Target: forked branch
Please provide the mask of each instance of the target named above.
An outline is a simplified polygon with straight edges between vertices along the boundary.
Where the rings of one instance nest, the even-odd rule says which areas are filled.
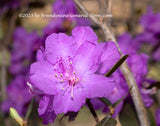
[[[128,87],[132,87],[132,91],[130,93],[132,97],[136,110],[139,120],[141,126],[150,126],[149,120],[147,114],[147,112],[142,100],[137,84],[135,79],[127,63],[125,61],[121,66],[121,70],[127,82],[128,86]],[[88,15],[90,19],[98,25],[100,26],[103,31],[105,35],[106,41],[113,41],[116,45],[121,55],[121,58],[123,55],[120,48],[119,47],[114,35],[109,25],[108,19],[97,18],[93,16],[90,16],[90,14],[87,10],[78,0],[74,0],[78,7],[87,15]],[[99,0],[100,6],[100,14],[102,15],[107,14],[111,12],[112,2],[112,0]],[[107,8],[103,8],[107,6],[109,8],[105,9]],[[107,11],[107,12],[105,11],[106,9]]]

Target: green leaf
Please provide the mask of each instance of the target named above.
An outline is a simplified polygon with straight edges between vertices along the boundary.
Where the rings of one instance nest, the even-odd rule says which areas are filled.
[[[99,120],[94,108],[90,100],[91,99],[86,99],[86,104],[87,104],[90,111],[94,118],[96,122],[99,122]]]
[[[113,104],[112,108],[113,107],[114,108],[118,106],[121,102],[122,101],[126,98],[130,91],[131,91],[132,87],[131,87],[128,92],[127,92],[125,96],[122,97],[122,98],[118,100],[114,103]]]
[[[111,76],[120,66],[128,57],[130,55],[127,55],[123,56],[111,69],[104,75],[107,77]]]
[[[34,97],[31,102],[28,108],[25,116],[25,120],[27,120],[30,115],[31,111],[32,111],[34,100],[35,102],[35,97]]]
[[[60,122],[64,117],[68,117],[68,122],[74,121],[77,116],[79,112],[80,111],[76,112],[70,111],[68,112],[61,117]]]
[[[96,125],[97,126],[116,126],[117,122],[116,120],[110,117],[110,115],[108,115],[108,116],[102,119],[101,122]]]
[[[10,113],[11,117],[15,119],[20,126],[23,126],[23,120],[15,109],[11,107],[10,109]]]
[[[102,102],[110,109],[111,109],[113,105],[112,104],[107,98],[103,97],[101,98],[97,98]]]

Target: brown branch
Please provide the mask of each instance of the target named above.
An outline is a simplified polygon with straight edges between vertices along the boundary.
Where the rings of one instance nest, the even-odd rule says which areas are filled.
[[[136,81],[127,63],[125,61],[121,66],[121,70],[127,82],[128,86],[128,87],[132,87],[132,91],[130,92],[136,109],[137,113],[141,126],[150,126],[149,120],[148,118],[146,109],[144,105],[138,88],[137,85]],[[121,58],[123,55],[120,48],[119,47],[117,42],[109,26],[108,22],[106,22],[103,20],[102,20],[95,18],[89,16],[89,18],[97,24],[103,29],[105,36],[106,40],[109,41],[111,40],[112,41],[115,43],[118,49],[120,54],[121,54]],[[86,15],[90,15],[89,13],[78,0],[74,0],[75,2],[81,9]],[[108,3],[108,5],[112,6],[112,3]],[[108,0],[107,2],[112,2],[112,0]],[[106,0],[102,0],[99,2],[104,1]]]
[[[1,92],[2,100],[5,100],[6,98],[6,89],[7,81],[6,83],[7,77],[7,72],[6,68],[7,70],[6,65],[6,50],[4,49],[2,49],[1,54],[1,60],[2,58],[1,63]]]
[[[107,9],[106,1],[102,0],[99,0],[99,12],[101,15],[106,13],[107,12],[106,8]]]

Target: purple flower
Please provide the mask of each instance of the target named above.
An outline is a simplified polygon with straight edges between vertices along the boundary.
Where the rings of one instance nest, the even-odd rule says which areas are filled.
[[[114,43],[109,41],[110,42],[104,43],[99,43],[99,48],[102,52],[102,53],[100,61],[100,66],[98,70],[97,69],[97,73],[105,75],[103,74],[107,73],[108,70],[113,67],[113,65],[120,59],[120,55],[118,51],[117,53],[117,48],[115,44]],[[116,57],[113,57],[114,56]]]
[[[38,47],[39,49],[40,44],[41,44],[39,40],[39,38],[37,32],[33,31],[34,32],[29,33],[23,28],[22,27],[18,27],[14,32],[13,38],[14,40],[12,54],[13,55],[12,58],[13,61],[17,61],[17,60],[25,58],[25,59],[29,59],[30,60],[32,58],[33,54],[32,55],[33,51],[37,50]]]
[[[129,56],[127,60],[127,62],[135,78],[141,94],[142,99],[146,107],[150,107],[153,103],[153,100],[151,96],[154,90],[155,89],[145,89],[147,88],[143,85],[145,84],[149,85],[153,83],[155,81],[153,80],[148,80],[146,77],[146,76],[148,73],[148,57],[147,55],[143,53],[137,54],[138,50],[136,48],[136,52],[135,50],[135,46],[131,46],[134,44],[129,44],[132,41],[128,41],[128,44],[126,40],[125,44],[124,42],[123,44],[124,40],[125,39],[119,39],[121,38],[120,36],[118,41],[120,46],[120,47],[124,47],[120,49],[125,53],[123,54],[129,54]],[[135,38],[132,42],[135,43],[137,42]],[[126,49],[125,47],[126,45]],[[133,49],[134,51],[132,51]],[[130,53],[131,52],[133,53]]]
[[[131,70],[132,71],[138,85],[141,95],[146,106],[146,107],[150,107],[153,103],[153,98],[152,100],[151,95],[153,91],[152,89],[150,90],[144,88],[143,83],[147,83],[149,86],[150,82],[151,81],[146,80],[146,74],[148,73],[147,64],[148,60],[148,56],[142,53],[141,54],[137,54],[137,51],[138,47],[136,43],[133,42],[136,42],[132,40],[131,36],[127,33],[126,33],[119,37],[118,42],[121,49],[124,54],[129,54],[129,56],[126,60]],[[104,97],[106,97],[108,99],[113,103],[114,103],[125,95],[129,89],[128,88],[127,84],[123,75],[120,69],[117,69],[112,75],[112,77],[115,81],[115,86],[112,92]],[[98,73],[103,75],[106,73],[107,69],[107,67],[102,67],[105,66],[106,66],[108,62],[108,57],[103,57],[103,60],[101,60],[101,66],[97,72]],[[108,108],[102,103],[96,99],[91,99],[95,109],[99,109],[102,108],[104,113],[105,112],[108,111]],[[115,112],[113,116],[114,118],[120,112],[122,107],[123,107],[123,102],[125,101],[123,101],[115,108]],[[108,54],[104,54],[107,53],[104,51],[102,55],[106,56]],[[115,61],[114,63],[116,63]]]
[[[40,102],[39,104],[38,113],[39,111],[39,115],[42,119],[43,117],[43,124],[53,123],[56,117],[56,115],[53,108],[53,100],[54,96],[43,96],[43,97]]]
[[[157,109],[155,114],[157,126],[160,126],[160,109]]]
[[[10,107],[12,107],[16,109],[20,115],[23,115],[26,109],[25,106],[32,98],[33,97],[28,91],[28,87],[26,83],[26,78],[23,76],[20,75],[18,76],[11,82],[7,88],[7,98],[6,100],[2,102],[1,106],[1,110],[6,113],[9,112]]]
[[[76,11],[75,3],[71,0],[59,0],[55,1],[55,3],[53,5],[53,13],[60,14],[77,14],[77,9]]]
[[[136,42],[138,46],[139,44],[139,47],[143,44],[145,43],[153,45],[156,45],[158,40],[158,38],[156,38],[156,36],[151,32],[147,32],[145,31],[141,33],[136,36],[133,41],[135,41],[135,44]]]
[[[71,22],[71,24],[73,23],[77,26],[83,26],[90,25],[90,21],[86,18],[77,17],[74,15],[79,15],[78,10],[77,11],[76,6],[74,2],[72,1],[74,0],[56,0],[54,4],[53,5],[53,13],[57,14],[66,15],[70,15],[66,18],[60,18],[64,20],[62,21],[67,21]]]
[[[14,38],[13,44],[13,48],[11,54],[11,61],[10,72],[13,74],[18,74],[23,72],[26,71],[27,68],[29,63],[33,59],[34,55],[34,51],[38,48],[39,48],[41,44],[37,33],[36,32],[28,33],[24,28],[20,27],[16,29],[14,33],[13,40]]]
[[[127,63],[129,64],[131,71],[132,71],[135,78],[139,87],[141,87],[142,83],[144,80],[145,76],[148,72],[148,67],[147,65],[148,61],[148,57],[147,55],[143,53],[137,54],[138,50],[137,46],[135,45],[137,45],[134,40],[133,40],[129,34],[124,34],[120,36],[119,35],[118,42],[118,43],[124,55],[129,54],[129,57],[127,59]]]
[[[155,50],[157,51],[154,51],[152,55],[155,60],[160,61],[160,46]]]
[[[147,13],[143,15],[140,19],[140,23],[143,27],[145,31],[147,31],[152,32],[156,34],[156,33],[160,33],[160,28],[159,30],[160,24],[160,13],[154,14],[151,7],[149,7]]]
[[[147,13],[142,16],[140,20],[140,23],[144,29],[144,31],[140,34],[136,36],[135,40],[138,45],[139,42],[140,47],[143,43],[147,43],[151,45],[152,45],[154,50],[150,53],[152,53],[152,57],[153,59],[158,61],[160,60],[159,49],[160,32],[160,28],[159,30],[160,24],[160,13],[154,13],[152,12],[152,8],[148,8],[148,9]]]
[[[138,51],[136,50],[139,50],[139,45],[140,47],[139,43],[135,42],[132,37],[129,33],[125,33],[121,35],[118,37],[118,42],[121,49],[124,54],[132,54]]]
[[[30,70],[30,81],[34,87],[44,92],[45,96],[49,95],[48,99],[46,96],[43,100],[43,108],[47,108],[44,113],[54,111],[55,114],[64,113],[68,113],[66,112],[71,111],[78,112],[81,106],[85,104],[85,99],[88,98],[101,97],[105,96],[113,91],[114,87],[114,82],[111,78],[107,78],[102,75],[96,73],[100,66],[100,62],[102,53],[102,51],[97,42],[97,36],[90,27],[75,27],[72,32],[72,36],[68,36],[62,33],[56,34],[52,34],[48,36],[45,42],[45,50],[39,50],[37,54],[37,59],[38,61],[32,64]],[[119,55],[113,55],[110,58],[110,54],[119,54],[117,53],[113,53],[112,51],[117,52],[119,51],[116,48],[110,51],[110,48],[116,47],[113,42],[112,44],[108,44],[108,58],[115,59],[115,57],[119,57]],[[48,103],[52,102],[51,111],[48,110]],[[39,113],[41,110],[39,107]],[[108,64],[105,65],[108,67]],[[46,102],[46,100],[50,100]],[[53,98],[49,97],[52,96]]]
[[[85,26],[90,25],[90,21],[88,19],[84,18],[74,17],[74,15],[78,15],[78,11],[77,11],[75,3],[71,0],[56,0],[53,5],[53,11],[52,13],[56,15],[61,15],[61,17],[54,17],[50,20],[49,24],[45,27],[44,26],[43,32],[45,37],[44,38],[52,33],[68,32],[69,31],[70,33],[70,29],[71,29],[75,26]],[[66,16],[67,15],[69,16]]]
[[[153,99],[151,98],[151,94],[149,90],[145,89],[146,88],[142,85],[145,83],[146,83],[150,84],[149,80],[148,82],[146,76],[148,72],[148,64],[147,66],[148,61],[148,57],[147,55],[143,53],[137,54],[137,49],[136,51],[134,46],[131,46],[134,44],[129,44],[132,41],[128,41],[128,43],[127,45],[127,40],[124,44],[123,41],[123,39],[120,39],[122,37],[119,37],[118,43],[119,42],[120,47],[124,47],[120,49],[125,53],[123,54],[129,54],[129,57],[127,58],[127,62],[135,78],[140,91],[141,95],[146,107],[150,107],[153,103]],[[134,43],[135,41],[133,40],[132,42]],[[127,85],[126,83],[125,85]],[[133,53],[130,53],[131,52]]]
[[[111,101],[112,104],[116,102],[118,100],[122,98],[127,93],[128,87],[127,88],[125,80],[121,72],[120,71],[119,69],[118,71],[117,71],[112,75],[115,81],[115,86],[113,91],[109,94],[105,96],[109,101]],[[97,110],[102,108],[102,112],[104,112],[104,113],[108,111],[109,110],[107,106],[103,103],[98,100],[98,99],[95,98],[90,101],[93,103],[95,109]],[[117,115],[121,110],[123,106],[123,100],[115,109],[113,116],[114,117],[118,116]]]

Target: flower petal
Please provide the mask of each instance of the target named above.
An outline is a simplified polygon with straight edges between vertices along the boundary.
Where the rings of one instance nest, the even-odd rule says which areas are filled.
[[[43,62],[37,62],[32,64],[30,70],[30,81],[34,87],[35,87],[43,91],[44,93],[54,95],[56,93],[57,93],[58,88],[56,87],[56,83],[55,74],[53,68],[53,66],[47,62],[45,61]]]
[[[53,123],[56,117],[56,115],[53,110],[53,96],[43,96],[43,97],[40,102],[39,105],[38,111],[41,118],[42,116],[43,119],[43,124]]]
[[[99,66],[99,62],[100,58],[101,50],[98,50],[96,45],[92,43],[86,41],[86,42],[83,43],[79,48],[76,53],[76,62],[75,66],[77,73],[81,74],[79,75],[84,75],[86,72],[91,73],[95,72],[98,68]]]
[[[114,43],[115,42],[110,42],[112,41],[105,43],[100,43],[99,48],[102,48],[103,52],[102,56],[101,57],[101,63],[100,67],[98,71],[98,73],[105,74],[108,70],[112,68],[116,62],[120,59],[120,55],[116,46]]]
[[[142,85],[142,82],[144,78],[144,77],[148,72],[147,64],[148,60],[148,56],[146,54],[142,53],[138,55],[136,54],[132,55],[127,59],[127,63],[129,64],[131,71],[132,71],[137,83],[139,87]]]
[[[37,52],[36,59],[38,61],[43,61],[45,59],[46,60],[44,48],[42,46],[40,49],[39,48]]]
[[[76,44],[73,42],[73,38],[62,33],[56,34],[54,33],[49,36],[47,38],[45,42],[46,43],[45,46],[45,53],[48,61],[54,64],[57,60],[57,57],[61,57],[72,56],[73,54],[73,46]]]
[[[72,35],[79,46],[82,44],[84,43],[82,42],[88,41],[92,43],[96,44],[98,39],[97,36],[93,30],[89,27],[84,27],[80,26],[75,28],[72,30]]]
[[[47,109],[49,102],[49,98],[46,96],[42,96],[44,97],[40,100],[39,105],[38,111],[39,115],[40,115],[44,114]]]
[[[83,85],[86,95],[87,98],[102,97],[103,97],[109,94],[113,91],[115,85],[114,81],[110,78],[108,78],[104,76],[95,74],[90,74],[92,75],[89,75],[84,78],[83,79]]]
[[[78,90],[80,89],[75,86],[74,89],[73,100],[71,96],[71,91],[67,91],[64,93],[59,93],[56,95],[55,95],[53,103],[53,107],[56,114],[63,113],[67,113],[68,111],[72,111],[76,112],[79,111],[79,110],[84,103],[85,105],[85,95],[83,91],[84,90]]]

